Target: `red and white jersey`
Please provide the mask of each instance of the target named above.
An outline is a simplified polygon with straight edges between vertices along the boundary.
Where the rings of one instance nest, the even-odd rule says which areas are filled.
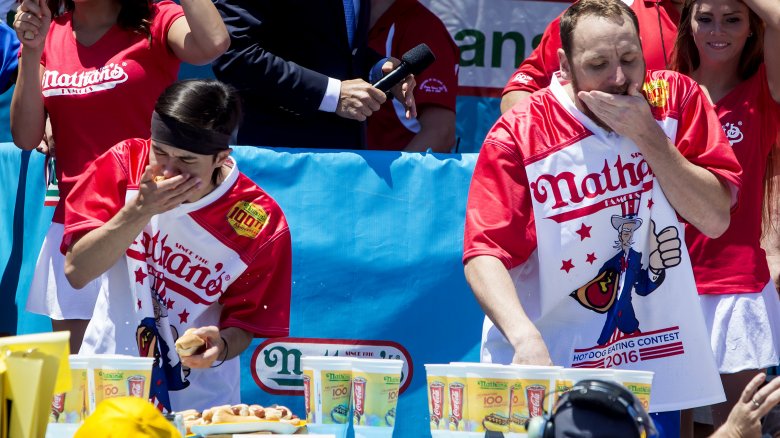
[[[239,359],[235,358],[216,368],[201,370],[183,369],[173,343],[187,328],[213,325],[221,328],[238,327],[261,337],[288,336],[291,283],[291,246],[289,230],[284,215],[275,201],[239,171],[234,162],[231,172],[215,190],[196,202],[183,204],[173,210],[154,216],[117,263],[101,277],[102,285],[94,313],[86,333],[80,354],[114,353],[157,357],[150,393],[164,406],[168,392],[154,386],[167,383],[172,409],[205,408],[222,404],[237,403],[239,399]],[[63,250],[76,237],[101,226],[137,195],[140,178],[148,161],[149,140],[133,139],[118,144],[94,161],[67,200]],[[158,371],[165,378],[163,383],[154,377]]]
[[[483,255],[497,257],[511,273],[522,306],[541,333],[556,365],[572,367],[622,368],[655,371],[651,411],[674,410],[718,402],[723,396],[684,243],[683,227],[639,148],[629,139],[607,131],[580,112],[556,77],[548,88],[537,92],[503,115],[489,133],[480,152],[469,193],[464,240],[464,260]],[[737,188],[740,183],[740,168],[712,110],[698,86],[690,79],[671,71],[649,71],[643,89],[658,124],[684,157]],[[510,363],[515,350],[487,317],[483,328],[482,361]],[[669,227],[677,231],[682,257],[678,265],[654,270],[649,257],[658,247],[657,236]]]
[[[57,18],[51,23],[41,61],[44,71],[41,84],[45,107],[51,119],[52,130],[57,146],[56,169],[61,199],[65,199],[75,183],[92,161],[114,145],[127,138],[146,138],[150,136],[150,121],[155,102],[164,89],[177,79],[180,61],[168,46],[167,33],[174,21],[183,16],[181,7],[169,0],[152,4],[151,41],[144,35],[120,28],[116,23],[96,43],[84,47],[73,36],[72,13],[67,13]],[[55,210],[54,221],[60,223],[64,222],[64,205],[61,201]]]
[[[768,85],[765,66],[762,64],[754,75],[740,84],[715,104],[715,110],[736,156],[744,171],[739,206],[732,215],[730,225],[726,232],[716,239],[710,239],[690,225],[686,229],[686,238],[700,294],[759,293],[770,279],[765,252],[760,245],[764,191],[764,177],[768,156],[776,140],[780,126],[780,105],[772,98]]]
[[[679,20],[679,13],[671,0],[623,0],[636,13],[639,25],[640,35],[647,70],[658,70],[667,68],[667,61],[670,57],[677,33],[677,24]],[[548,25],[543,34],[540,43],[511,76],[503,91],[503,95],[511,91],[522,91],[533,92],[548,86],[554,73],[560,69],[557,51],[561,48],[560,29],[560,15]]]
[[[459,50],[446,28],[439,18],[416,0],[396,0],[378,20],[369,33],[369,47],[377,52],[386,56],[400,59],[404,53],[421,43],[427,44],[436,57],[435,62],[420,74],[415,76],[417,86],[414,90],[414,97],[418,110],[430,105],[441,107],[455,111],[458,85]],[[406,119],[404,105],[396,99],[386,103],[368,119],[367,149],[383,150],[403,150],[420,130],[420,124],[417,119]]]

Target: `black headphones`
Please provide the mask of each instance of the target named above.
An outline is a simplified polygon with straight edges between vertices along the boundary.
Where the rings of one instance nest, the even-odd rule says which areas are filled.
[[[554,438],[555,432],[555,415],[560,408],[567,405],[578,407],[587,408],[615,416],[624,418],[628,416],[632,421],[640,438],[656,438],[658,434],[652,421],[640,402],[631,392],[621,385],[610,381],[590,380],[584,380],[577,383],[567,392],[561,395],[551,416],[545,415],[532,418],[528,425],[528,438]]]

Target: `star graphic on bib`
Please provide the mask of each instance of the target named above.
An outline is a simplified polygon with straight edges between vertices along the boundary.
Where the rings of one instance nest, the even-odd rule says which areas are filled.
[[[140,284],[143,284],[143,282],[148,274],[144,273],[142,268],[140,267],[134,272],[135,274],[135,281]]]
[[[175,302],[174,300],[170,299],[168,299],[166,303],[166,305],[167,309],[171,310],[173,309],[173,305]]]
[[[654,204],[653,200],[651,199],[649,199],[647,205],[648,209],[651,209]]]
[[[568,273],[574,266],[572,262],[572,259],[567,259],[569,260],[562,260],[562,265],[560,269],[563,270],[564,270]]]
[[[583,223],[580,228],[580,229],[575,232],[580,235],[581,239],[581,241],[587,238],[591,238],[590,232],[592,228],[592,226],[587,226]]]
[[[594,253],[591,253],[587,254],[586,262],[587,262],[592,265],[595,260],[596,262],[597,258],[595,255],[595,251]]]
[[[185,308],[181,313],[178,314],[178,315],[180,319],[180,323],[187,323],[188,321],[189,314]]]

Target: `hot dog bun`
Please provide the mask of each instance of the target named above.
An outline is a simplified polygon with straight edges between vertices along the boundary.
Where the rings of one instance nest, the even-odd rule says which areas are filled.
[[[252,422],[260,422],[265,421],[257,417],[253,416],[245,416],[235,415],[226,411],[218,411],[213,414],[212,423],[236,423],[243,422],[241,423]]]
[[[180,357],[191,356],[200,352],[204,349],[206,344],[205,340],[192,333],[195,330],[191,328],[186,330],[184,334],[175,342],[175,348]]]

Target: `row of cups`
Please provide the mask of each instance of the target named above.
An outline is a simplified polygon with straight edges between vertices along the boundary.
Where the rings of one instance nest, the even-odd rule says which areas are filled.
[[[72,386],[68,392],[55,394],[52,401],[49,423],[81,424],[102,400],[115,397],[130,396],[148,399],[149,395],[149,384],[154,359],[119,355],[99,355],[89,356],[69,355],[69,364],[71,372]]]
[[[330,356],[303,356],[301,360],[302,376],[304,387],[304,401],[308,431],[312,433],[332,434],[339,438],[346,438],[348,425],[352,422],[356,438],[391,438],[394,428],[397,402],[400,386],[403,361],[395,359],[370,359]]]
[[[503,432],[505,437],[522,437],[526,435],[526,424],[532,418],[552,411],[558,398],[577,382],[588,379],[613,381],[622,384],[638,398],[645,408],[649,407],[653,372],[629,370],[580,368],[573,368],[453,362],[449,364],[426,364],[428,402],[431,434],[435,438],[449,437],[468,438],[484,437],[486,431]]]

